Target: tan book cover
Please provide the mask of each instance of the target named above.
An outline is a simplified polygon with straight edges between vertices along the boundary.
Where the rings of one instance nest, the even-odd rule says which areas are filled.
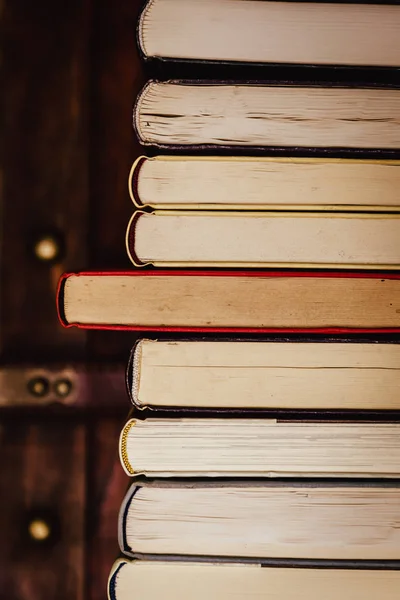
[[[133,163],[129,176],[128,185],[130,196],[136,208],[199,210],[258,210],[262,209],[277,210],[376,211],[400,211],[400,160],[323,158],[227,156],[160,155],[153,157],[141,156]]]
[[[126,246],[128,255],[134,266],[179,267],[200,267],[283,268],[397,270],[400,266],[400,213],[301,212],[249,211],[190,211],[156,210],[150,213],[137,209],[129,222],[126,234]]]

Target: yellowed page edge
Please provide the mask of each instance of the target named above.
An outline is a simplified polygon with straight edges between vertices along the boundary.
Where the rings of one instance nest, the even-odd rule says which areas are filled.
[[[126,423],[121,432],[119,440],[119,454],[121,465],[128,476],[132,476],[136,474],[133,469],[130,463],[128,458],[128,454],[126,448],[127,438],[131,429],[136,423],[136,419],[130,419]]]

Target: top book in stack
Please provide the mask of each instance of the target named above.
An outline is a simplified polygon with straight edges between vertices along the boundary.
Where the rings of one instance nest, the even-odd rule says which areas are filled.
[[[322,2],[313,2],[234,0],[150,0],[145,6],[140,19],[138,29],[139,44],[144,57],[178,61],[264,63],[279,64],[393,67],[400,66],[400,7],[398,3]]]

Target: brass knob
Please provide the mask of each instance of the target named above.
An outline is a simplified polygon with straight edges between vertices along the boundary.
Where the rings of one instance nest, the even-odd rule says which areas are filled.
[[[38,518],[34,518],[29,522],[28,526],[28,530],[30,537],[34,540],[38,542],[42,542],[48,540],[51,534],[51,528],[48,522],[43,519]]]
[[[31,379],[28,383],[28,389],[31,395],[38,397],[44,397],[49,391],[49,383],[47,379],[42,377],[36,377]]]
[[[44,235],[35,241],[33,248],[34,256],[39,260],[43,262],[50,262],[55,260],[61,253],[61,249],[60,244],[56,237],[52,235]]]
[[[70,393],[72,388],[72,384],[70,380],[66,379],[60,379],[54,382],[54,390],[57,396],[62,397],[67,397]]]

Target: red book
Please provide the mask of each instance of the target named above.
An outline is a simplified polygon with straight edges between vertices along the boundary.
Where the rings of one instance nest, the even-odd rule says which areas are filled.
[[[235,332],[308,332],[329,333],[352,332],[400,332],[400,273],[321,272],[247,271],[242,270],[190,271],[172,270],[138,270],[127,272],[84,272],[63,275],[59,283],[57,302],[60,321],[65,326],[101,329],[117,329],[142,331]]]

